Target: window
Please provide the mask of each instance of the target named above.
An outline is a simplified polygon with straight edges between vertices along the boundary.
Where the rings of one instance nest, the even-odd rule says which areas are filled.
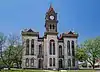
[[[71,45],[72,43],[72,56],[75,56],[74,44],[74,41],[72,41]]]
[[[52,58],[50,58],[49,61],[49,65],[52,66]]]
[[[55,66],[55,58],[53,58],[53,66]]]
[[[70,41],[67,41],[67,48],[68,56],[70,56]]]
[[[50,23],[50,25],[50,30],[52,27]]]
[[[53,30],[55,28],[54,24],[53,26]]]
[[[39,48],[39,55],[43,54],[42,53],[42,45],[40,43]]]
[[[72,61],[73,67],[75,66],[75,61],[74,57]]]
[[[29,60],[30,59],[26,58],[26,61],[25,64],[27,68],[29,65]]]
[[[60,44],[59,49],[59,56],[63,55],[62,54],[62,46]]]
[[[50,24],[50,29],[55,29],[55,26]]]
[[[29,55],[29,39],[27,39],[26,42],[26,55]]]
[[[55,55],[55,42],[53,42],[53,55]]]
[[[33,68],[34,64],[34,60],[35,59],[31,58],[31,65]]]
[[[34,39],[32,39],[31,42],[31,55],[34,55]]]
[[[54,56],[55,54],[55,44],[54,40],[50,40],[50,45],[49,43],[50,47],[49,54],[52,55],[52,52]],[[53,49],[53,53],[52,51]]]
[[[52,42],[50,40],[50,49],[49,52],[51,56],[52,54]]]
[[[68,59],[68,67],[71,67],[71,59]]]

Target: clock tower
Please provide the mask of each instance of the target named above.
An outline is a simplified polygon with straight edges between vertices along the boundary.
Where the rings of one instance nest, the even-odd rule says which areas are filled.
[[[50,7],[48,11],[47,13],[46,11],[45,24],[46,32],[54,32],[52,33],[57,32],[57,25],[58,21],[57,18],[57,14],[54,10],[51,4]]]
[[[53,69],[53,68],[57,69],[58,67],[58,51],[57,53],[58,49],[58,41],[57,36],[58,38],[57,34],[58,35],[57,29],[57,25],[58,21],[57,18],[57,14],[54,10],[52,6],[51,4],[50,7],[48,11],[46,13],[45,20],[45,24],[46,32],[44,34],[44,53],[45,57],[44,58],[44,62],[47,62],[45,63],[47,68],[49,68]],[[49,63],[52,62],[51,64]]]

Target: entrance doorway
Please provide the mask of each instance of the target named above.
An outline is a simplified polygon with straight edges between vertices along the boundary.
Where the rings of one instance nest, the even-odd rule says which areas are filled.
[[[43,68],[43,60],[39,59],[38,66],[38,68]]]
[[[60,59],[59,62],[59,68],[63,68],[63,64],[62,66],[63,62],[62,64],[62,59]]]

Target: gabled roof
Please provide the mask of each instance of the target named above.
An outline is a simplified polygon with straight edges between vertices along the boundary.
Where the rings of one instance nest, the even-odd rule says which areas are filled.
[[[31,29],[30,29],[26,32],[35,32]]]
[[[70,31],[68,32],[62,33],[65,34],[71,34],[69,35],[73,34],[71,35],[77,34],[77,33]]]
[[[67,33],[69,34],[73,34],[73,32],[71,31],[69,32]]]
[[[78,38],[78,34],[74,32],[70,31],[68,32],[62,33],[62,37],[74,38]]]
[[[31,29],[24,29],[26,30],[22,31],[22,35],[25,36],[39,36],[39,32],[36,32]]]

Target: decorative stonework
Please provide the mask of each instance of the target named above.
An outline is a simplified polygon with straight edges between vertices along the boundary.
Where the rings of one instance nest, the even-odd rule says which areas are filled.
[[[78,34],[71,31],[67,33],[63,33],[62,36],[62,37],[73,38],[78,38]]]
[[[30,29],[26,31],[22,31],[22,36],[39,36],[39,32],[35,32],[31,29]]]

